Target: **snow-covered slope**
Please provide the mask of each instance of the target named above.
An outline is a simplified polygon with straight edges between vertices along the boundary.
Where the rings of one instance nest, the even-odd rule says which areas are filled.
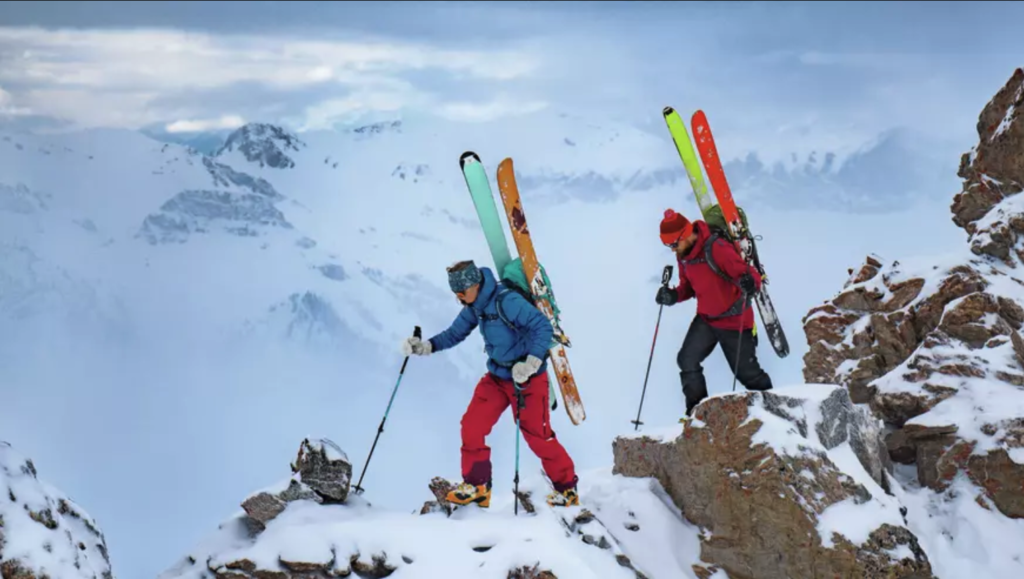
[[[106,541],[95,520],[64,493],[38,478],[34,463],[13,449],[10,444],[0,441],[0,505],[0,575],[6,579],[113,579]]]
[[[204,579],[212,576],[253,577],[255,570],[282,573],[282,577],[299,577],[302,571],[342,572],[356,568],[363,576],[419,578],[452,577],[505,579],[509,577],[538,578],[539,574],[510,575],[511,571],[527,569],[552,572],[558,579],[624,579],[649,578],[694,577],[691,567],[697,560],[697,528],[686,523],[655,480],[625,478],[605,470],[583,473],[585,505],[557,512],[541,503],[532,514],[520,506],[516,516],[509,488],[496,491],[490,509],[469,508],[458,510],[449,518],[444,512],[402,512],[352,496],[345,504],[321,505],[311,501],[293,502],[254,539],[241,510],[172,567],[160,575],[158,579]],[[550,491],[539,476],[524,476],[519,491],[541,497]]]

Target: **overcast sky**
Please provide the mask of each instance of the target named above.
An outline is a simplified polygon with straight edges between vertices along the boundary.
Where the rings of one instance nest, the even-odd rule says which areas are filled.
[[[740,132],[759,149],[772,149],[781,138],[794,148],[838,148],[867,140],[883,129],[903,125],[970,144],[979,108],[1022,62],[1015,24],[1024,18],[1024,5],[993,3],[713,3],[574,2],[570,3],[228,2],[4,2],[0,10],[0,115],[23,126],[159,127],[178,132],[232,127],[253,120],[279,122],[301,131],[374,118],[426,112],[465,121],[526,113],[550,106],[657,125],[663,105],[706,110],[723,139]]]

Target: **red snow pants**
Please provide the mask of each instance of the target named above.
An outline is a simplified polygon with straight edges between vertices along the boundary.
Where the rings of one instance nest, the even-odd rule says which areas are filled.
[[[520,414],[517,404],[515,387],[512,381],[500,379],[488,372],[480,380],[461,422],[461,465],[464,482],[476,485],[485,484],[491,480],[492,467],[490,459],[491,449],[485,444],[485,439],[506,409],[511,405],[514,419]],[[534,376],[524,385],[523,394],[525,405],[521,412],[520,429],[527,445],[541,461],[544,470],[557,490],[561,491],[576,485],[577,479],[573,462],[550,426],[550,396],[548,374],[544,372]]]

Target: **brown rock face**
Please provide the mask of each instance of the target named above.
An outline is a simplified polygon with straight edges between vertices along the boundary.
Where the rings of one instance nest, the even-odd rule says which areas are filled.
[[[891,460],[916,465],[919,483],[941,492],[962,472],[980,489],[978,501],[1010,517],[1021,518],[1024,501],[1024,466],[1013,461],[1010,453],[1021,446],[1024,417],[1003,410],[1024,407],[1024,310],[1018,297],[1024,296],[1024,282],[1013,273],[1024,259],[1024,198],[1016,196],[1024,189],[1024,71],[1018,69],[981,112],[977,127],[979,143],[962,157],[958,175],[965,180],[951,207],[954,222],[966,230],[973,256],[949,267],[905,271],[872,255],[854,272],[836,298],[811,310],[803,321],[810,350],[804,357],[804,374],[806,381],[845,385],[856,403],[864,403],[893,430],[885,437]],[[977,419],[991,416],[978,434]],[[941,418],[932,417],[940,404]]]
[[[962,157],[958,175],[965,180],[963,191],[955,196],[951,209],[954,214],[953,221],[969,233],[972,251],[977,254],[990,255],[1010,265],[1015,265],[1011,257],[1018,255],[1016,248],[1018,237],[1024,229],[1024,222],[1017,213],[998,208],[1002,201],[1022,191],[1024,182],[1024,71],[1017,69],[1007,83],[984,108],[977,123],[979,144]]]
[[[733,579],[865,577],[933,578],[928,560],[912,533],[902,526],[902,516],[894,502],[876,487],[879,496],[837,468],[826,451],[849,441],[867,475],[877,461],[872,456],[884,455],[884,443],[865,410],[854,407],[844,389],[821,385],[820,394],[804,397],[810,390],[751,392],[711,398],[701,404],[679,438],[663,442],[644,437],[614,440],[615,474],[656,478],[691,523],[702,527],[701,560],[711,566],[700,571],[708,575],[712,567],[722,569]],[[819,536],[819,525],[829,508],[841,503],[855,509],[887,509],[892,523],[880,526],[856,544],[837,531],[826,537]],[[908,547],[913,556],[895,561],[887,550],[900,544]]]

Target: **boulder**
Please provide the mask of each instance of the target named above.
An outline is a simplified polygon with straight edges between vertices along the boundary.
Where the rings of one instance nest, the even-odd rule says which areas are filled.
[[[81,507],[54,487],[39,479],[36,467],[32,460],[15,451],[8,443],[0,441],[0,540],[0,576],[4,579],[113,579],[106,541],[95,520]]]
[[[883,433],[867,409],[852,404],[846,389],[838,386],[810,385],[763,392],[749,392],[712,397],[701,403],[679,437],[664,441],[644,436],[619,437],[614,441],[615,474],[657,479],[689,522],[702,527],[701,560],[709,565],[704,574],[720,568],[733,579],[864,577],[933,578],[930,563],[914,535],[907,529],[898,502],[886,493],[889,464]]]
[[[327,439],[313,439],[305,438],[301,444],[296,461],[292,466],[293,472],[299,474],[301,482],[313,490],[327,503],[343,503],[348,495],[353,467],[346,454],[334,443]]]
[[[289,503],[296,501],[310,501],[320,504],[342,504],[348,496],[352,468],[346,454],[334,443],[327,439],[314,439],[306,438],[300,444],[296,462],[291,465],[293,475],[284,488],[265,489],[252,494],[243,501],[241,505],[247,516],[246,522],[252,535],[262,532],[268,523],[282,513]]]

